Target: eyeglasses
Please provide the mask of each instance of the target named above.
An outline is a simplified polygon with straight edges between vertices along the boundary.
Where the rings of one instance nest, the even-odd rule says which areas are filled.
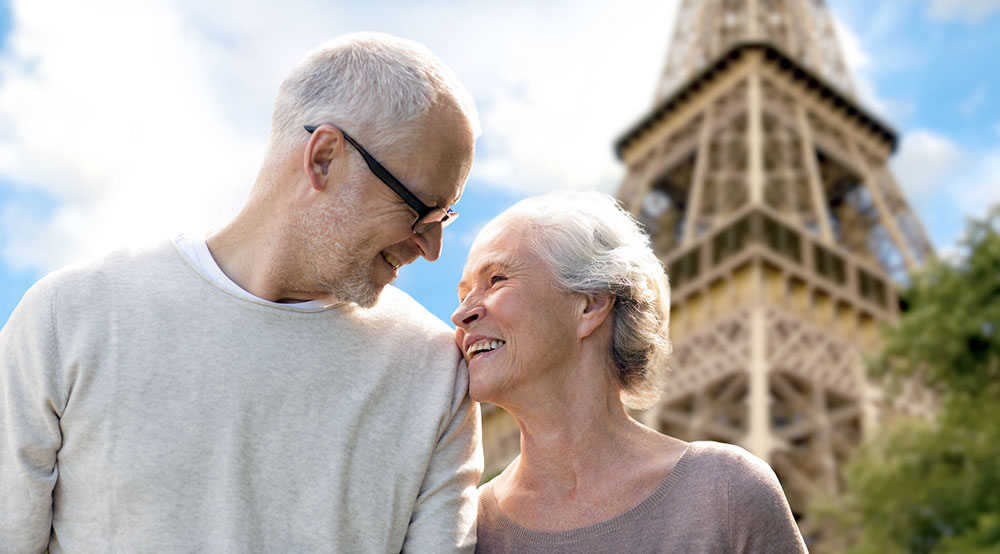
[[[437,226],[445,227],[455,220],[459,214],[449,208],[443,208],[426,205],[372,156],[353,138],[337,126],[332,125],[342,132],[346,141],[352,145],[362,156],[367,165],[373,174],[396,193],[417,215],[411,227],[414,233],[422,234],[432,230]],[[306,132],[313,133],[320,125],[304,125]]]

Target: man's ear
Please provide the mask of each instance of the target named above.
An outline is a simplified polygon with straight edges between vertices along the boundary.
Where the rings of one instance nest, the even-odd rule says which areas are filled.
[[[345,165],[346,157],[345,142],[342,132],[332,125],[320,125],[311,135],[303,154],[303,168],[313,189],[320,191],[326,188],[332,174],[338,174]]]
[[[580,307],[578,323],[578,338],[582,339],[592,334],[608,319],[614,305],[614,298],[609,295],[583,295]]]

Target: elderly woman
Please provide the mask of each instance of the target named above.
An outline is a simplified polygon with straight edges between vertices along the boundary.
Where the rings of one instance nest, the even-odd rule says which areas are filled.
[[[475,239],[458,288],[460,305],[453,315],[458,343],[468,359],[471,398],[500,405],[515,417],[521,429],[521,454],[500,475],[480,488],[477,553],[636,553],[805,552],[805,547],[776,477],[767,464],[738,447],[710,442],[685,442],[656,432],[629,417],[625,407],[649,407],[659,394],[657,375],[670,348],[667,338],[669,290],[664,270],[635,221],[607,196],[594,193],[555,193],[521,201],[489,223]]]

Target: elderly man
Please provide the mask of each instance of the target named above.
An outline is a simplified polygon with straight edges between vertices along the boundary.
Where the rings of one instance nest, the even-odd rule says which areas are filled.
[[[421,256],[433,262],[440,253],[442,228],[451,222],[472,163],[477,117],[469,94],[437,57],[419,44],[377,33],[344,37],[315,51],[287,77],[279,89],[266,156],[246,206],[231,223],[206,238],[185,236],[143,250],[122,252],[55,272],[31,288],[0,335],[0,552],[396,552],[471,551],[475,542],[476,486],[482,467],[477,409],[467,396],[468,374],[448,327],[390,284],[400,267]]]

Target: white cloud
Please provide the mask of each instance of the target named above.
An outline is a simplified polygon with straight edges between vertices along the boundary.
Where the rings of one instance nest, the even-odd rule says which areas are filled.
[[[207,226],[234,212],[255,172],[264,127],[235,126],[225,112],[227,92],[210,87],[210,77],[234,55],[178,15],[168,3],[144,2],[140,10],[133,4],[100,0],[84,4],[30,1],[14,3],[10,8],[16,23],[0,62],[0,172],[9,180],[39,190],[55,202],[54,213],[40,216],[14,204],[6,206],[4,257],[15,267],[31,266],[44,271],[116,245],[144,243],[177,230]]]
[[[953,189],[959,206],[963,214],[974,217],[983,217],[990,207],[1000,204],[1000,147],[973,157],[975,161],[972,167],[957,179]]]
[[[853,72],[864,71],[868,70],[872,65],[872,59],[862,46],[860,38],[848,24],[838,18],[834,18],[834,28],[844,61],[849,70]]]
[[[14,27],[0,56],[0,176],[18,187],[32,187],[54,200],[54,212],[43,216],[14,204],[4,205],[0,254],[13,266],[46,270],[124,243],[143,243],[178,231],[222,224],[239,208],[254,177],[265,140],[274,92],[283,74],[315,45],[341,33],[374,28],[423,41],[455,69],[477,97],[485,129],[474,177],[520,191],[567,187],[612,189],[622,173],[608,143],[647,109],[664,59],[677,1],[629,0],[614,4],[594,0],[504,3],[427,1],[392,5],[393,10],[334,0],[243,1],[149,0],[137,3],[122,0],[15,0],[9,5]]]
[[[988,87],[985,85],[980,85],[973,90],[966,98],[961,101],[958,107],[959,112],[964,116],[971,117],[985,101],[988,95]]]
[[[957,20],[969,23],[976,23],[983,20],[995,11],[1000,10],[1000,0],[932,0],[928,6],[928,12],[932,19],[941,21],[952,20]]]
[[[80,245],[67,239],[80,233],[86,226],[87,222],[81,211],[70,206],[58,208],[51,217],[44,221],[29,215],[23,205],[9,204],[0,209],[0,233],[17,238],[6,245],[2,254],[8,260],[15,271],[43,268],[53,268],[69,260],[76,259],[80,254],[76,250]]]
[[[990,150],[966,153],[965,162],[952,173],[944,178],[938,194],[924,202],[922,217],[931,232],[942,258],[960,259],[966,252],[960,241],[967,226],[965,222],[968,218],[983,218],[989,209],[1000,204],[1000,147],[995,147]]]
[[[938,227],[939,233],[934,238],[937,245],[945,250],[953,249],[963,226],[959,217],[982,217],[988,208],[1000,203],[1000,147],[994,146],[984,149],[963,148],[947,137],[925,130],[918,130],[904,135],[898,154],[890,162],[892,171],[915,207],[923,208],[922,216],[932,232]]]
[[[484,180],[517,190],[538,192],[558,188],[603,189],[611,193],[624,172],[612,153],[611,142],[650,107],[657,78],[663,66],[675,10],[675,2],[641,1],[632,2],[626,10],[619,4],[579,1],[571,10],[561,3],[537,3],[531,16],[521,18],[519,33],[505,32],[480,38],[502,44],[491,89],[479,91],[483,121],[485,155],[477,161],[476,175]],[[501,19],[495,27],[510,29],[504,20],[510,13],[492,14],[491,20]]]
[[[891,168],[904,190],[915,199],[922,199],[946,186],[964,159],[964,155],[958,146],[947,137],[921,129],[906,134],[902,138],[898,152],[891,162]]]
[[[869,54],[860,37],[847,23],[834,15],[833,19],[835,31],[843,56],[844,62],[852,78],[856,97],[864,107],[870,109],[881,118],[888,120],[896,120],[908,114],[912,109],[912,105],[905,101],[891,100],[881,96],[877,91],[873,75],[877,69],[873,57]]]

